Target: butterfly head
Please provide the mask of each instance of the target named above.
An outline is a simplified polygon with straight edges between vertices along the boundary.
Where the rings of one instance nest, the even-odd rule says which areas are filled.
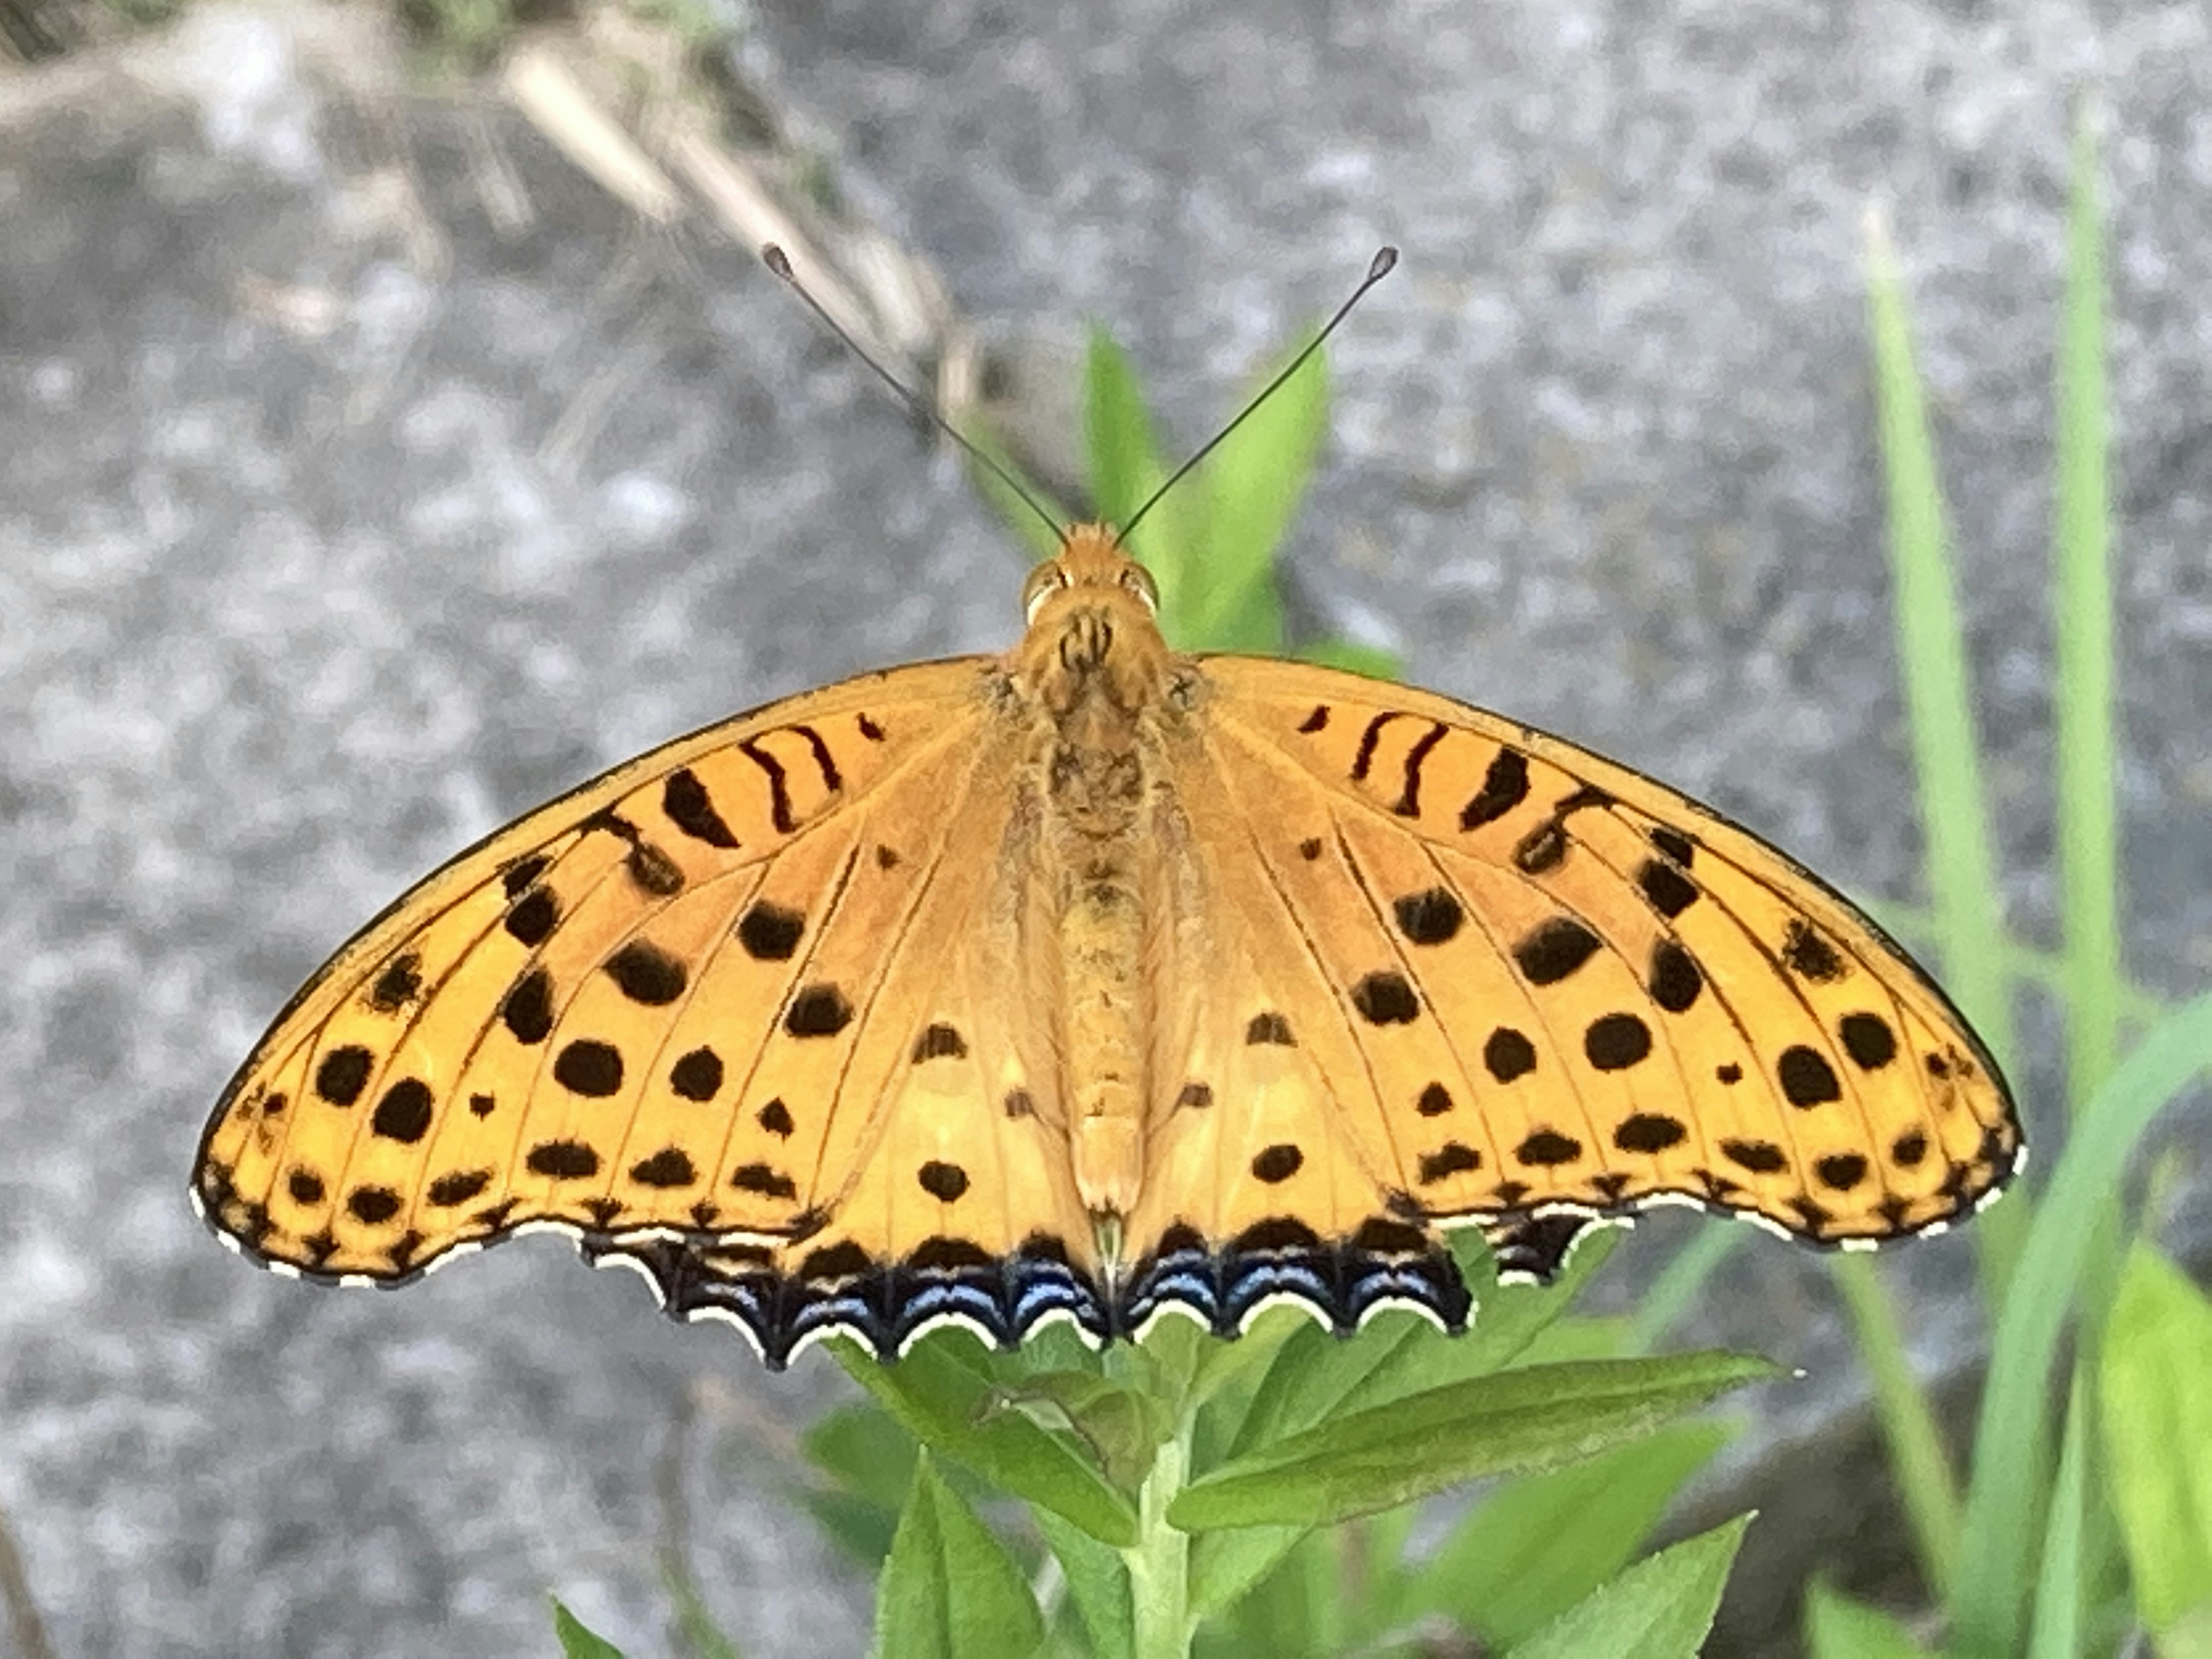
[[[1124,552],[1113,527],[1097,523],[1068,529],[1058,554],[1032,568],[1024,590],[1028,630],[1012,656],[1012,670],[1058,718],[1095,696],[1127,714],[1152,701],[1164,680],[1170,657],[1156,621],[1158,592],[1151,574]]]
[[[1073,526],[1066,531],[1060,552],[1032,568],[1024,587],[1024,617],[1033,629],[1045,619],[1048,608],[1062,613],[1084,606],[1097,607],[1103,595],[1121,596],[1121,605],[1133,599],[1148,619],[1158,612],[1158,590],[1152,574],[1122,550],[1117,531],[1103,523]]]

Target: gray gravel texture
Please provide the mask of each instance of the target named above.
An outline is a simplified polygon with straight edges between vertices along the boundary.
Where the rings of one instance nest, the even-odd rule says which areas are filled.
[[[950,468],[745,257],[667,252],[496,106],[381,92],[376,64],[307,47],[331,13],[202,11],[144,69],[84,63],[0,84],[0,1494],[62,1655],[543,1653],[549,1587],[636,1655],[672,1650],[659,1565],[669,1486],[682,1488],[710,1597],[751,1656],[859,1652],[868,1595],[786,1502],[775,1447],[842,1383],[822,1360],[769,1379],[723,1334],[665,1324],[626,1277],[583,1274],[546,1242],[496,1253],[395,1297],[319,1291],[252,1273],[210,1242],[181,1196],[202,1116],[265,1020],[351,928],[444,854],[590,771],[730,710],[868,667],[1006,641],[1022,559]],[[840,174],[945,270],[961,307],[1013,334],[1106,319],[1142,364],[1181,442],[1201,437],[1253,370],[1392,240],[1407,260],[1340,338],[1334,446],[1288,555],[1304,605],[1324,626],[1403,651],[1415,681],[1535,720],[1703,794],[1862,894],[1912,897],[1918,846],[1889,619],[1857,260],[1866,204],[1885,204],[1909,271],[1939,424],[2013,917],[2045,941],[2054,916],[2046,578],[2051,367],[2071,100],[2094,92],[2106,118],[2130,963],[2146,985],[2179,994],[2212,972],[2212,27],[2197,3],[1560,3],[1559,0],[762,2],[742,50],[748,67],[838,137]],[[1756,1346],[1812,1373],[1754,1401],[1760,1445],[1813,1435],[1859,1391],[1819,1272],[1764,1240],[1737,1257],[1700,1334]],[[1895,1259],[1930,1366],[1972,1350],[1967,1249],[1954,1240]],[[514,161],[537,217],[502,230],[485,207],[486,144]],[[1688,1224],[1668,1221],[1622,1252],[1618,1303]],[[2023,1078],[2047,1132],[2051,1048]]]

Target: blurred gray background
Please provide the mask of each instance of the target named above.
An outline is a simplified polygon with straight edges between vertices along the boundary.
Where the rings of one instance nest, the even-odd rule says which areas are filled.
[[[869,667],[1009,641],[1024,556],[941,455],[741,249],[645,228],[491,90],[421,89],[367,9],[205,5],[167,34],[0,74],[0,1505],[58,1655],[546,1653],[548,1589],[636,1656],[674,1650],[660,1552],[682,1544],[749,1656],[860,1652],[870,1593],[788,1504],[789,1435],[844,1383],[823,1358],[770,1378],[723,1332],[669,1326],[627,1276],[585,1274],[550,1241],[501,1250],[397,1297],[319,1291],[249,1272],[198,1229],[182,1196],[195,1136],[225,1079],[298,981],[410,878],[498,823],[607,763],[735,708]],[[738,67],[806,133],[847,200],[941,271],[952,305],[1020,369],[1099,318],[1133,350],[1180,449],[1200,440],[1284,340],[1337,300],[1386,239],[1406,257],[1337,342],[1334,438],[1288,558],[1311,624],[1403,651],[1413,680],[1548,726],[1704,795],[1860,895],[1916,901],[1918,838],[1890,628],[1859,261],[1869,204],[1887,213],[1911,282],[1950,496],[2012,919],[2051,943],[2049,394],[2073,100],[2094,94],[2106,125],[2130,969],[2151,990],[2179,994],[2212,971],[2212,27],[2199,3],[1434,0],[757,0],[740,15]],[[1753,1346],[1810,1375],[1749,1401],[1756,1448],[1820,1445],[1862,1393],[1817,1264],[1763,1239],[1740,1253],[1698,1334]],[[1979,1340],[1955,1239],[1890,1261],[1930,1368],[1960,1364]],[[1638,1232],[1607,1274],[1618,1307],[1688,1224]],[[1895,1522],[1838,1484],[1830,1522],[1893,1558]],[[2023,1085],[2047,1134],[2055,1052],[2032,1007]]]

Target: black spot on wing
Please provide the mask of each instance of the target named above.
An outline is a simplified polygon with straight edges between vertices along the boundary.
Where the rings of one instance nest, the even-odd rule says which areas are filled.
[[[1351,995],[1354,1006],[1366,1022],[1375,1025],[1411,1024],[1419,1017],[1420,1005],[1415,991],[1403,975],[1394,970],[1370,973],[1358,981]]]
[[[663,811],[682,833],[710,847],[735,850],[740,843],[719,813],[706,787],[689,768],[680,768],[668,775],[663,787]]]
[[[805,919],[800,914],[763,899],[750,904],[737,926],[736,935],[749,955],[757,960],[787,961],[795,952],[804,932]]]
[[[507,932],[519,942],[533,950],[550,935],[559,919],[559,904],[550,888],[540,886],[532,888],[512,904],[502,921]]]
[[[422,988],[420,952],[409,951],[399,956],[386,965],[371,988],[368,1000],[372,1009],[383,1013],[396,1012],[418,997]]]
[[[314,1079],[314,1090],[319,1097],[330,1104],[343,1107],[354,1105],[365,1088],[374,1060],[368,1050],[360,1045],[343,1045],[328,1051],[319,1063]]]
[[[1526,799],[1530,787],[1526,755],[1509,747],[1501,747],[1489,765],[1482,787],[1463,805],[1459,820],[1462,830],[1471,830],[1503,817]]]
[[[622,1085],[624,1070],[620,1052],[611,1044],[594,1039],[579,1038],[564,1045],[556,1060],[551,1072],[556,1080],[576,1095],[603,1099],[618,1092]]]
[[[1581,920],[1559,915],[1536,926],[1513,947],[1512,956],[1523,975],[1534,986],[1547,986],[1563,981],[1583,966],[1601,946],[1598,935]]]
[[[1833,983],[1846,976],[1850,969],[1828,940],[1803,918],[1792,918],[1787,926],[1780,952],[1783,962],[1801,977],[1813,983]]]
[[[815,984],[802,989],[793,1000],[784,1019],[785,1030],[794,1037],[807,1038],[833,1036],[843,1030],[854,1016],[853,1007],[836,985]]]
[[[710,1102],[721,1087],[725,1074],[724,1063],[713,1048],[703,1046],[684,1054],[671,1066],[670,1086],[679,1097],[696,1103]]]
[[[1792,1106],[1807,1109],[1842,1098],[1839,1080],[1826,1058],[1813,1048],[1801,1044],[1785,1048],[1778,1064],[1777,1073],[1784,1095]]]
[[[689,981],[684,964],[671,953],[643,939],[633,939],[624,944],[605,964],[605,969],[629,1000],[647,1006],[665,1006],[681,997]]]
[[[372,1132],[379,1137],[407,1145],[417,1144],[428,1132],[434,1119],[434,1098],[428,1086],[418,1079],[406,1078],[392,1085],[379,1101],[371,1119]]]

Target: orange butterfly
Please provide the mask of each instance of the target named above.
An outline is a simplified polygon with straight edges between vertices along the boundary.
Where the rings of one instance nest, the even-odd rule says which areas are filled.
[[[776,1367],[827,1332],[854,1333],[886,1358],[945,1321],[1007,1345],[1055,1319],[1101,1340],[1138,1333],[1170,1307],[1232,1335],[1272,1298],[1294,1297],[1347,1330],[1379,1307],[1410,1304],[1456,1330],[1471,1305],[1440,1230],[1480,1228],[1508,1275],[1550,1278],[1583,1226],[1668,1200],[1745,1217],[1808,1243],[1848,1249],[1940,1229],[1996,1192],[2020,1158],[2021,1130],[1998,1069],[1935,985],[1870,921],[1788,857],[1674,790],[1557,738],[1447,698],[1300,663],[1172,653],[1156,626],[1153,583],[1106,526],[1078,526],[1027,580],[1027,633],[1008,654],[897,667],[766,706],[638,757],[499,831],[405,894],[295,997],[223,1095],[201,1141],[192,1196],[224,1239],[273,1269],[340,1283],[398,1284],[453,1255],[542,1227],[647,1273],[672,1313],[736,1324]]]

